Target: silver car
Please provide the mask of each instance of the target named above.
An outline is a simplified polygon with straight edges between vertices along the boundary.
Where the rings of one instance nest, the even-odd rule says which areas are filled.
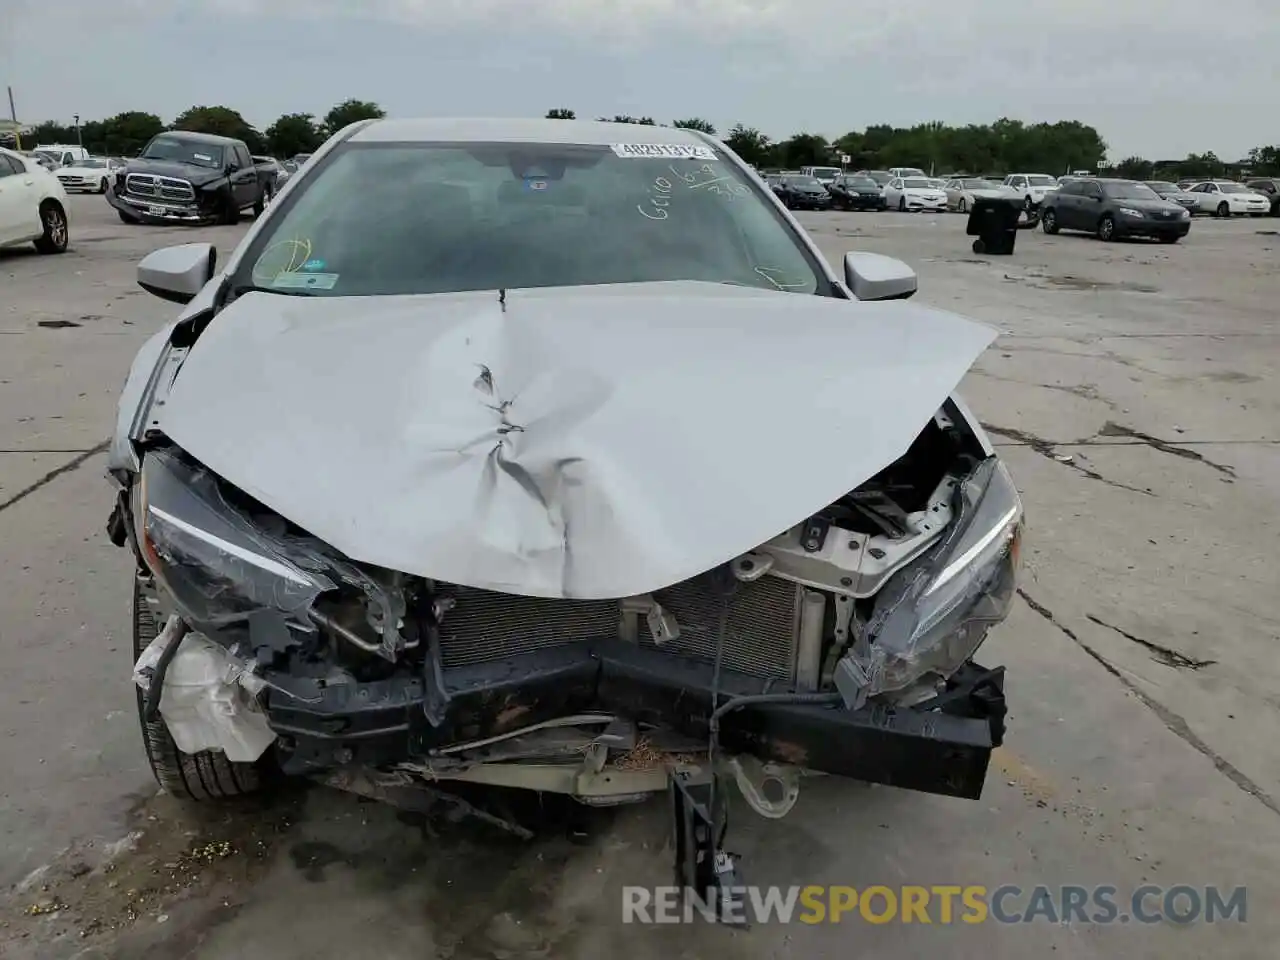
[[[123,391],[109,464],[118,491],[109,531],[136,558],[134,663],[147,755],[159,782],[180,798],[217,799],[258,789],[283,771],[369,792],[467,783],[519,787],[610,805],[667,793],[682,837],[681,882],[707,892],[732,878],[716,826],[729,784],[769,818],[792,809],[804,770],[976,799],[1004,729],[1003,673],[971,659],[1013,600],[1023,508],[1005,467],[953,388],[996,334],[963,318],[908,303],[916,275],[898,260],[851,252],[834,272],[796,221],[725,144],[696,131],[612,123],[435,119],[362,121],[334,135],[225,259],[203,242],[157,250],[138,266],[141,287],[185,307],[139,351]]]

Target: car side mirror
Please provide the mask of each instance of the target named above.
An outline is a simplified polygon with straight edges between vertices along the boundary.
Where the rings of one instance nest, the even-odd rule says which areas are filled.
[[[845,283],[859,301],[877,301],[909,298],[918,291],[918,278],[914,270],[901,260],[874,253],[862,252],[848,252],[844,258]]]
[[[137,282],[142,289],[166,301],[185,304],[195,298],[213,276],[216,264],[216,250],[210,243],[190,243],[160,249],[148,254],[139,264],[137,270]]]

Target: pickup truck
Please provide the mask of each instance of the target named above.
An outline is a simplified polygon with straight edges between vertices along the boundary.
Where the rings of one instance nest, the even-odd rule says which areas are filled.
[[[260,216],[275,190],[276,173],[255,164],[244,141],[215,135],[182,131],[169,131],[154,136],[137,158],[129,160],[117,173],[106,197],[124,223],[236,223],[246,208]]]

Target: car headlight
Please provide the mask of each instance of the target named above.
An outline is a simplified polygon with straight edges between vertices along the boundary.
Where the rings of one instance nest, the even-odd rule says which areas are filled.
[[[1124,207],[1118,208],[1118,212],[1123,215],[1135,218],[1145,218],[1145,213],[1134,208]]]
[[[1190,211],[1184,208],[1180,212],[1180,219],[1190,219],[1191,215]]]
[[[254,610],[273,609],[305,621],[305,612],[320,594],[337,586],[325,573],[326,562],[300,543],[290,544],[283,529],[276,535],[254,524],[247,515],[229,504],[214,476],[186,462],[172,451],[149,451],[144,460],[140,481],[134,486],[133,513],[136,540],[150,570],[164,586],[183,616],[198,629],[243,620]]]
[[[1022,504],[1005,466],[994,456],[982,461],[956,489],[956,517],[941,541],[917,561],[893,576],[880,595],[863,635],[837,664],[834,680],[848,708],[858,709],[872,696],[905,691],[928,676],[940,683],[961,667],[981,645],[990,627],[1006,618],[1015,593],[1023,517]]]

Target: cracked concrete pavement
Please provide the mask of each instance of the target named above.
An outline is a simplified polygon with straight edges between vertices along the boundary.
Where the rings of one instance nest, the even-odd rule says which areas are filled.
[[[125,228],[98,197],[72,198],[73,251],[60,258],[0,252],[0,743],[0,885],[13,888],[0,918],[0,957],[312,958],[360,952],[385,957],[711,957],[728,948],[747,957],[846,957],[851,939],[866,956],[1194,958],[1213,953],[1248,959],[1274,956],[1280,851],[1280,670],[1275,541],[1280,493],[1277,368],[1280,351],[1280,246],[1259,221],[1198,221],[1178,247],[1022,233],[1013,258],[972,258],[960,217],[820,213],[803,218],[830,259],[857,247],[901,257],[920,271],[922,301],[990,323],[1002,332],[961,388],[1023,490],[1029,516],[1020,602],[982,654],[1009,667],[1010,729],[980,802],[949,800],[823,779],[805,782],[796,811],[776,823],[736,810],[730,837],[753,884],[1113,884],[1124,892],[1144,883],[1249,887],[1249,923],[1211,926],[1054,924],[767,926],[744,933],[710,927],[633,927],[620,923],[621,885],[669,883],[662,804],[549,822],[529,844],[466,827],[449,831],[319,787],[224,811],[189,810],[157,794],[143,759],[129,678],[128,557],[103,536],[111,492],[100,474],[115,398],[135,349],[173,310],[135,288],[132,267],[147,250],[203,235],[226,251],[246,226],[181,230]]]

